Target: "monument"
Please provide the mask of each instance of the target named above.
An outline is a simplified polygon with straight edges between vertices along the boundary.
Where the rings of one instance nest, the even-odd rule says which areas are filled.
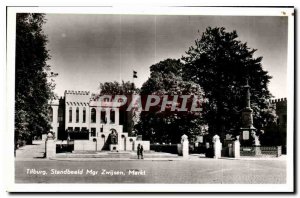
[[[110,138],[110,151],[117,151],[119,150],[118,143],[118,138],[117,131],[115,129],[111,129],[112,133],[111,131]]]
[[[253,131],[255,134],[256,129],[253,125],[253,110],[251,109],[250,102],[250,87],[247,79],[247,83],[244,87],[246,90],[246,98],[245,102],[246,102],[245,106],[246,106],[242,111],[242,125],[240,129],[241,133],[240,140],[241,140],[241,144],[245,146],[249,146],[253,145],[252,138]]]

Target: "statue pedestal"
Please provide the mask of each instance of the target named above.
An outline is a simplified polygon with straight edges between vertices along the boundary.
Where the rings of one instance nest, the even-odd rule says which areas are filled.
[[[110,151],[118,151],[119,150],[119,146],[116,144],[110,144],[109,147]]]

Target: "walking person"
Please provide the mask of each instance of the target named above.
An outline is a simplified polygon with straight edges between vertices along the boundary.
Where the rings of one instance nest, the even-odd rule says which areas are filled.
[[[141,159],[143,159],[143,145],[140,146],[140,151]]]
[[[140,158],[140,152],[141,146],[142,145],[138,144],[137,149],[137,154],[139,160]]]

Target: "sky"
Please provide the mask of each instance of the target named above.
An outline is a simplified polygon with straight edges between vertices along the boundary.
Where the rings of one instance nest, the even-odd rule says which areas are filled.
[[[169,58],[179,59],[183,56],[190,46],[194,45],[195,40],[200,37],[207,27],[225,27],[227,32],[236,30],[241,41],[248,43],[248,47],[256,49],[255,57],[263,56],[262,64],[264,69],[273,77],[268,87],[275,98],[281,98],[287,96],[287,17],[273,16],[204,16],[128,15],[103,15],[81,14],[46,14],[46,23],[43,30],[48,37],[47,47],[50,51],[51,58],[48,63],[59,76],[55,78],[56,86],[55,92],[62,97],[65,90],[90,91],[94,93],[99,92],[99,83],[115,81],[132,81],[133,70],[137,71],[138,78],[133,81],[140,88],[150,75],[150,66],[163,60]]]

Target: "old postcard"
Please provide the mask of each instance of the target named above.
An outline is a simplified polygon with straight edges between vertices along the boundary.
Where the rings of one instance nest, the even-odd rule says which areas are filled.
[[[285,7],[268,8],[254,7],[161,7],[153,8],[90,7],[7,7],[7,96],[7,132],[5,136],[10,154],[6,162],[7,190],[11,192],[211,192],[294,192],[294,184],[294,9]]]

